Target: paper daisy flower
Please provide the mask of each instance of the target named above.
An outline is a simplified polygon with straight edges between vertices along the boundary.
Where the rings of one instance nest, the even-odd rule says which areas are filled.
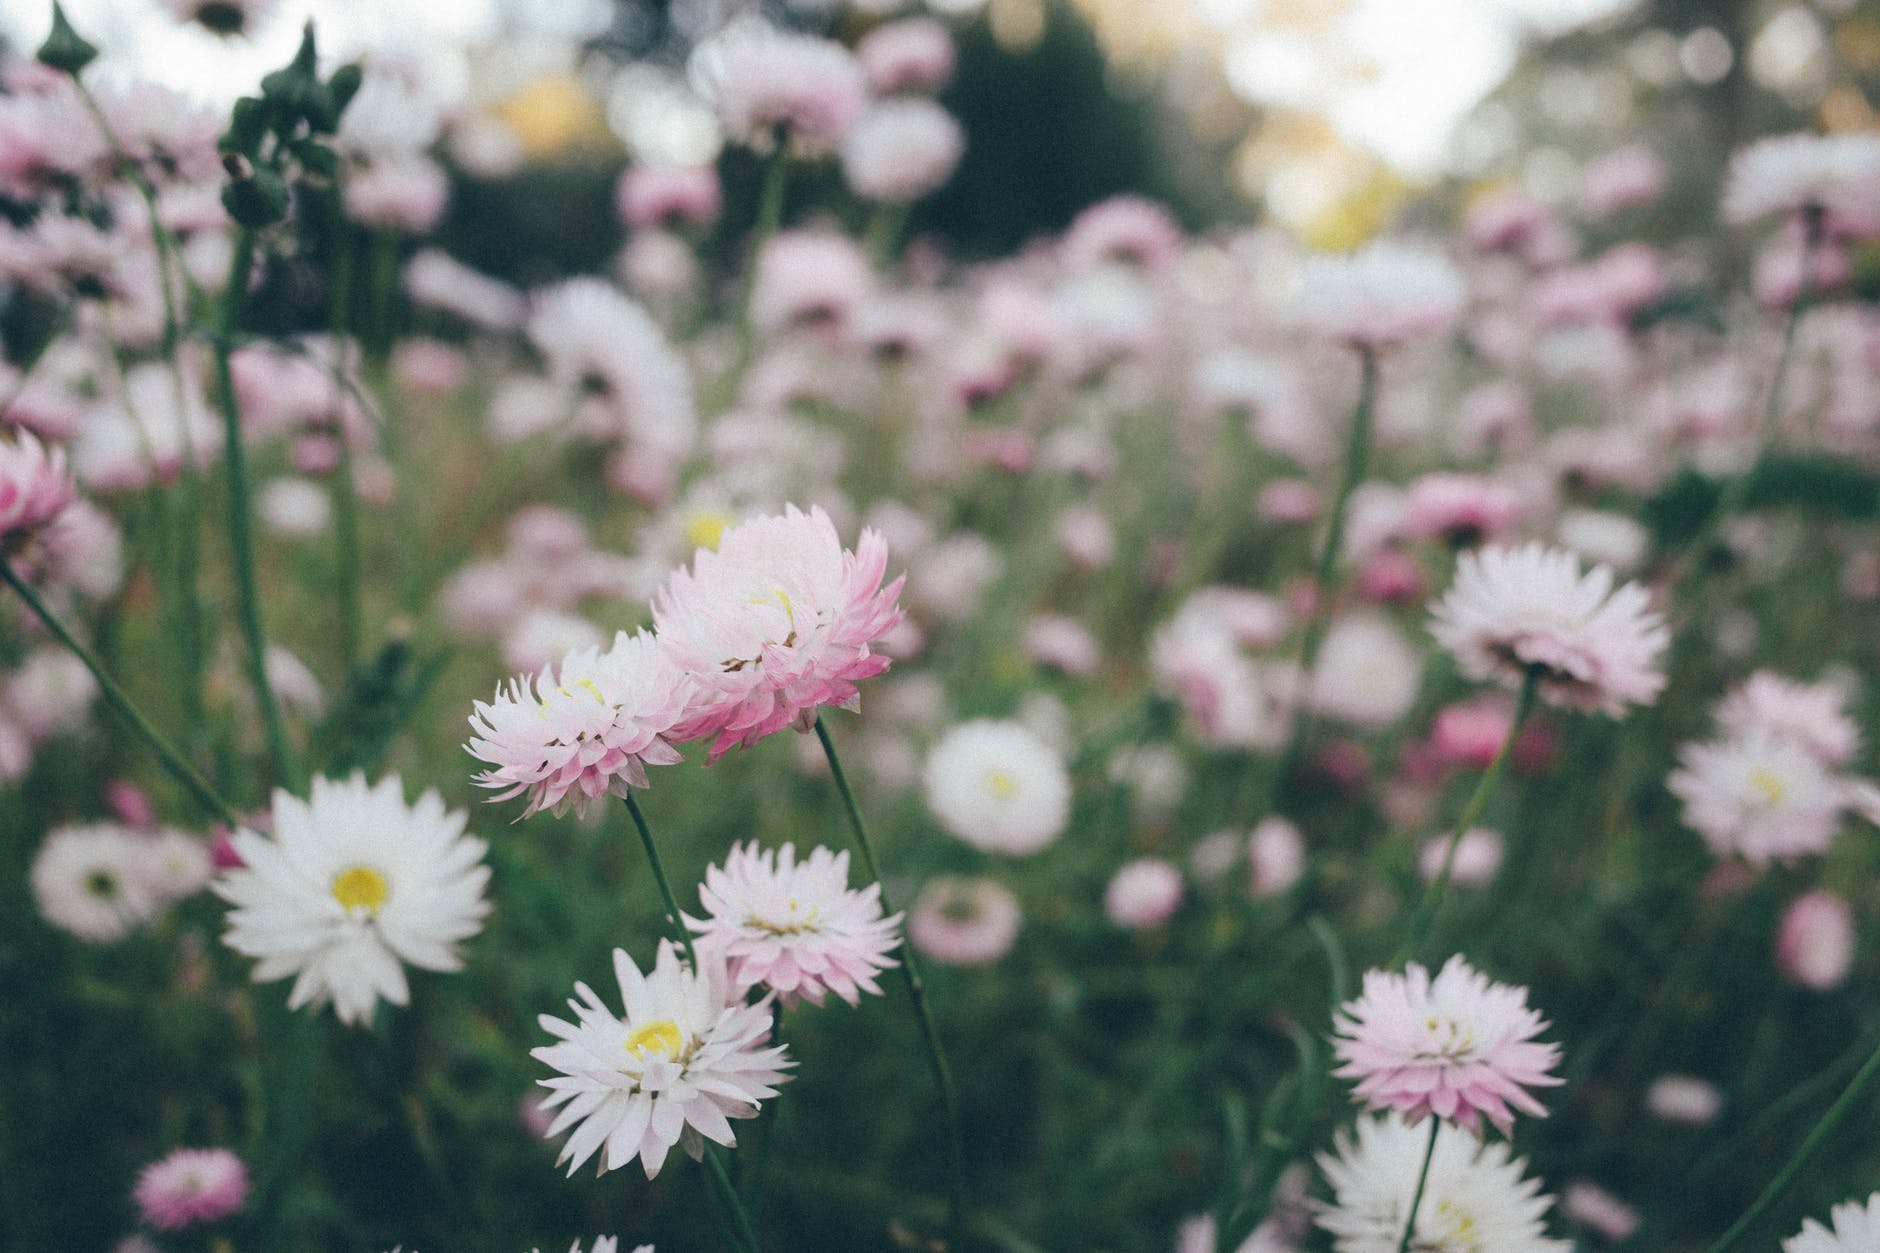
[[[1767,671],[1753,673],[1719,705],[1716,716],[1718,725],[1728,734],[1740,734],[1759,728],[1807,747],[1826,767],[1841,767],[1853,760],[1859,746],[1859,730],[1843,709],[1847,694],[1833,682],[1810,684],[1791,680]]]
[[[1545,1235],[1544,1220],[1551,1201],[1537,1180],[1523,1178],[1525,1160],[1511,1159],[1509,1147],[1503,1142],[1481,1143],[1459,1128],[1443,1124],[1437,1133],[1410,1247],[1424,1253],[1568,1253],[1573,1246]],[[1335,1137],[1335,1152],[1316,1158],[1335,1194],[1332,1202],[1313,1202],[1317,1224],[1332,1235],[1335,1253],[1395,1253],[1407,1222],[1429,1139],[1428,1134],[1393,1114],[1358,1120],[1354,1135],[1342,1132]]]
[[[1615,587],[1612,571],[1601,565],[1583,573],[1574,555],[1532,543],[1519,548],[1493,546],[1461,555],[1452,587],[1433,611],[1432,632],[1469,678],[1494,679],[1517,688],[1530,673],[1537,677],[1539,694],[1553,704],[1619,717],[1628,704],[1649,705],[1665,684],[1658,657],[1670,639],[1661,616],[1650,610],[1648,593],[1636,583]]]
[[[1800,133],[1762,139],[1733,154],[1721,206],[1727,221],[1743,223],[1778,214],[1860,207],[1880,183],[1880,138],[1867,133],[1828,136]]]
[[[542,1108],[560,1110],[546,1133],[550,1138],[574,1128],[557,1161],[568,1163],[570,1174],[602,1149],[599,1172],[620,1168],[638,1156],[648,1179],[657,1175],[675,1143],[697,1160],[707,1139],[726,1146],[736,1144],[728,1119],[754,1117],[791,1065],[784,1046],[768,1044],[771,1024],[768,1000],[750,1005],[729,997],[723,964],[707,956],[702,972],[691,969],[670,941],[662,941],[652,971],[644,975],[623,949],[614,951],[614,967],[624,1004],[624,1016],[615,1014],[585,983],[576,983],[572,1022],[542,1014],[538,1022],[560,1042],[532,1050],[532,1055],[560,1073],[540,1083],[551,1090]]]
[[[1827,850],[1837,832],[1850,794],[1846,785],[1827,772],[1818,756],[1803,742],[1778,736],[1765,729],[1756,728],[1720,741],[1685,744],[1678,751],[1679,767],[1667,779],[1667,788],[1683,802],[1683,822],[1699,833],[1717,856],[1739,855],[1756,867]]]
[[[709,866],[699,894],[707,919],[685,918],[704,946],[724,956],[733,985],[740,990],[761,985],[777,993],[788,1006],[803,999],[820,1006],[829,991],[855,1006],[862,991],[879,995],[875,974],[896,965],[890,955],[899,944],[896,928],[901,916],[883,917],[878,883],[853,891],[847,887],[849,854],[817,846],[802,863],[797,861],[793,844],[778,850],[761,850],[754,843],[732,847],[723,867]]]
[[[163,903],[147,876],[146,839],[114,824],[93,824],[58,828],[48,835],[34,860],[29,879],[40,911],[47,921],[81,939],[96,943],[117,942],[154,915]]]
[[[1782,1242],[1783,1253],[1863,1253],[1880,1247],[1880,1192],[1876,1192],[1863,1203],[1851,1201],[1835,1206],[1830,1213],[1831,1227],[1825,1228],[1813,1218],[1805,1220],[1800,1233]]]
[[[925,885],[916,899],[907,922],[908,938],[922,952],[937,961],[958,966],[979,966],[996,962],[1012,949],[1022,925],[1023,909],[1016,895],[1000,881],[985,877],[939,876]]]
[[[493,767],[474,780],[481,786],[505,789],[492,800],[528,796],[524,817],[546,808],[561,816],[571,806],[583,814],[602,795],[626,796],[629,787],[647,787],[646,765],[673,765],[683,758],[667,739],[687,706],[691,683],[644,630],[632,636],[620,631],[607,652],[591,647],[569,654],[558,667],[545,667],[535,679],[515,678],[488,703],[477,702],[470,723],[475,734],[466,750]]]
[[[1411,962],[1402,975],[1374,970],[1365,975],[1362,995],[1342,1008],[1336,1020],[1335,1053],[1343,1064],[1334,1075],[1357,1080],[1353,1095],[1373,1111],[1397,1110],[1413,1124],[1430,1114],[1478,1133],[1482,1115],[1508,1135],[1515,1111],[1543,1117],[1547,1112],[1526,1089],[1563,1082],[1549,1073],[1559,1060],[1559,1047],[1532,1040],[1548,1024],[1527,1003],[1525,989],[1490,981],[1459,956],[1452,956],[1433,981],[1423,966]]]
[[[427,790],[413,806],[405,804],[402,779],[391,774],[372,787],[358,773],[345,781],[314,779],[308,801],[277,790],[271,810],[271,838],[240,830],[232,839],[243,866],[222,872],[211,887],[232,905],[225,942],[237,952],[260,959],[253,976],[258,983],[295,976],[288,1007],[332,1003],[341,1021],[355,1025],[368,1020],[380,998],[402,1007],[410,997],[403,963],[438,972],[460,969],[459,944],[478,932],[490,907],[483,897],[490,871],[481,862],[487,844],[464,834],[467,815],[447,810],[437,792]]]
[[[778,29],[759,19],[733,23],[706,48],[701,66],[707,94],[729,136],[762,152],[770,152],[780,136],[797,152],[808,156],[834,150],[865,111],[869,90],[860,64],[845,46],[830,40]]]
[[[930,751],[922,777],[928,806],[946,829],[965,842],[984,851],[1016,855],[1031,855],[1060,837],[1070,816],[1071,784],[1060,754],[1031,730],[1015,721],[975,720],[952,728]]]
[[[679,740],[713,737],[709,758],[714,761],[735,746],[746,747],[786,727],[809,730],[821,706],[857,707],[857,682],[883,672],[890,660],[872,647],[903,619],[898,598],[904,579],[882,586],[887,560],[887,544],[879,532],[864,529],[855,552],[844,550],[828,515],[818,506],[806,514],[789,505],[784,515],[753,518],[723,531],[716,550],[698,549],[691,567],[674,570],[654,600],[655,627],[665,652],[694,683],[691,712],[674,733]]]
[[[133,1195],[144,1221],[161,1230],[176,1230],[198,1223],[215,1221],[239,1211],[246,1200],[249,1183],[247,1169],[239,1157],[225,1149],[188,1149],[183,1147],[142,1170]]]
[[[1442,333],[1456,323],[1467,300],[1467,289],[1459,272],[1447,258],[1430,248],[1381,240],[1349,255],[1316,255],[1307,259],[1302,269],[1296,312],[1300,323],[1310,331],[1352,346],[1371,351],[1384,350]]]
[[[10,439],[0,437],[0,556],[6,556],[31,532],[53,520],[74,501],[76,489],[62,449],[49,449],[31,434],[17,430]]]

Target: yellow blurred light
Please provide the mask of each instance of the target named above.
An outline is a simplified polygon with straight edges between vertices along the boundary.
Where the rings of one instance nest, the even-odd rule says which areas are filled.
[[[538,158],[556,155],[578,147],[611,146],[611,135],[600,105],[573,76],[565,74],[549,74],[535,80],[515,95],[493,107],[491,112],[511,126],[529,157]]]
[[[1349,251],[1367,242],[1384,231],[1411,196],[1412,188],[1388,167],[1378,164],[1373,167],[1368,178],[1352,192],[1340,198],[1305,224],[1299,234],[1308,246],[1323,251]]]
[[[1047,14],[1043,0],[991,0],[988,12],[988,20],[994,39],[1005,52],[1013,54],[1028,53],[1041,42],[1046,32]]]
[[[1874,112],[1861,90],[1852,84],[1842,84],[1829,92],[1820,108],[1822,123],[1828,131],[1837,133],[1859,131],[1869,128],[1874,123]]]

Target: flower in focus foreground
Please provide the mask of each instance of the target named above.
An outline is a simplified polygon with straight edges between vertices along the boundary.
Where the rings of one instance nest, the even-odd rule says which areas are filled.
[[[1634,582],[1614,589],[1611,569],[1600,565],[1583,574],[1575,556],[1532,543],[1516,548],[1493,546],[1460,556],[1453,585],[1435,609],[1432,632],[1469,678],[1498,680],[1515,688],[1533,674],[1541,696],[1555,704],[1619,718],[1628,704],[1650,705],[1665,683],[1657,662],[1670,637],[1660,614],[1650,611],[1648,593]]]
[[[1457,1127],[1439,1125],[1409,1247],[1423,1253],[1568,1253],[1572,1246],[1544,1235],[1543,1219],[1551,1201],[1537,1180],[1523,1178],[1524,1160],[1510,1160],[1510,1148],[1502,1142],[1480,1143]],[[1423,1170],[1428,1135],[1393,1114],[1358,1120],[1355,1138],[1341,1131],[1335,1138],[1336,1154],[1320,1154],[1317,1159],[1333,1190],[1332,1202],[1315,1202],[1317,1224],[1332,1235],[1335,1253],[1396,1253]]]
[[[238,952],[260,959],[253,976],[259,982],[297,976],[287,1004],[292,1008],[332,1001],[341,1022],[365,1023],[380,998],[402,1007],[410,997],[402,962],[438,972],[460,969],[459,943],[477,933],[490,907],[483,894],[491,872],[480,862],[488,845],[464,834],[467,814],[447,811],[436,790],[428,791],[409,807],[397,774],[369,787],[360,773],[347,780],[314,779],[309,801],[276,790],[271,811],[272,838],[241,830],[232,840],[244,866],[223,872],[211,886],[232,905],[225,942]]]
[[[1814,1219],[1805,1220],[1800,1233],[1782,1242],[1783,1253],[1863,1253],[1880,1247],[1880,1193],[1875,1193],[1863,1204],[1851,1201],[1835,1206],[1830,1213],[1831,1228],[1825,1228]]]
[[[687,707],[690,684],[647,632],[619,633],[609,651],[588,648],[567,656],[556,671],[546,668],[533,680],[516,678],[489,703],[477,702],[470,724],[477,734],[466,746],[470,753],[494,767],[475,777],[480,786],[507,789],[491,799],[499,801],[527,794],[525,816],[546,808],[560,816],[571,806],[584,815],[595,799],[608,794],[624,797],[630,787],[647,787],[646,765],[671,765],[683,759],[667,738]]]
[[[532,1050],[532,1055],[560,1073],[540,1083],[552,1091],[543,1108],[561,1107],[547,1134],[551,1137],[575,1128],[557,1159],[573,1171],[604,1147],[598,1170],[618,1169],[638,1156],[649,1179],[657,1175],[674,1143],[698,1160],[705,1138],[726,1146],[736,1144],[728,1119],[755,1117],[761,1100],[773,1096],[789,1065],[783,1045],[768,1045],[771,1023],[767,1000],[750,1006],[728,998],[723,964],[708,955],[702,972],[688,967],[670,941],[662,941],[651,974],[643,974],[624,950],[614,950],[614,965],[624,1004],[624,1017],[615,1015],[585,983],[575,984],[574,1023],[543,1014],[538,1021],[560,1042]]]
[[[821,706],[857,707],[857,682],[884,672],[890,660],[871,648],[903,618],[898,603],[903,577],[883,588],[888,548],[879,532],[864,529],[855,552],[844,550],[828,515],[818,506],[806,514],[790,505],[784,515],[753,518],[724,531],[716,550],[698,549],[692,567],[674,570],[654,601],[655,628],[666,653],[694,683],[691,711],[673,734],[679,740],[715,737],[708,756],[713,762],[734,746],[746,747],[786,727],[809,730]]]
[[[214,1221],[239,1211],[246,1199],[249,1181],[246,1167],[239,1157],[225,1149],[178,1149],[142,1170],[133,1195],[143,1219],[160,1230],[176,1230],[197,1223]]]
[[[1334,1074],[1358,1081],[1353,1094],[1371,1110],[1398,1110],[1414,1125],[1430,1113],[1477,1133],[1482,1114],[1506,1135],[1511,1128],[1514,1110],[1542,1117],[1547,1112],[1526,1089],[1562,1082],[1548,1072],[1559,1060],[1559,1047],[1532,1040],[1548,1024],[1526,1002],[1525,989],[1490,981],[1459,956],[1452,956],[1433,981],[1423,966],[1411,962],[1402,975],[1375,970],[1366,973],[1362,996],[1344,1006],[1336,1022],[1335,1052],[1343,1064]]]
[[[724,955],[733,984],[741,990],[762,984],[791,1005],[802,998],[820,1006],[829,990],[854,1006],[861,991],[880,994],[874,975],[893,966],[900,915],[883,918],[878,883],[855,891],[847,888],[849,856],[819,846],[798,863],[793,844],[778,850],[761,850],[753,843],[732,847],[723,867],[709,866],[700,894],[706,920],[685,919],[704,946]]]

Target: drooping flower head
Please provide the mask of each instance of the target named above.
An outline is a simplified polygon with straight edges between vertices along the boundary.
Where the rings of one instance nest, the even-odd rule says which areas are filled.
[[[466,747],[471,754],[493,766],[474,780],[481,786],[506,789],[491,799],[500,801],[527,794],[529,804],[523,816],[548,808],[559,816],[571,806],[584,815],[595,800],[606,795],[625,796],[630,787],[648,787],[646,766],[675,764],[683,758],[667,739],[687,707],[691,683],[647,632],[619,633],[607,651],[587,647],[566,657],[557,668],[545,668],[534,680],[515,678],[488,703],[477,702],[470,722],[475,734]]]
[[[8,556],[33,532],[59,516],[75,499],[76,489],[62,449],[49,449],[31,434],[20,430],[10,439],[0,438],[0,557]]]
[[[1409,1247],[1423,1253],[1570,1253],[1571,1244],[1545,1236],[1544,1220],[1551,1201],[1537,1180],[1522,1177],[1526,1161],[1512,1158],[1504,1142],[1479,1142],[1459,1128],[1443,1125],[1437,1132]],[[1396,1253],[1423,1173],[1428,1135],[1394,1114],[1358,1120],[1354,1135],[1342,1132],[1335,1137],[1335,1152],[1316,1158],[1335,1194],[1332,1202],[1314,1202],[1317,1224],[1332,1235],[1335,1253]]]
[[[244,1162],[230,1150],[180,1148],[142,1170],[133,1194],[144,1221],[161,1230],[178,1230],[198,1223],[211,1222],[240,1211],[248,1192],[248,1175]]]
[[[1069,817],[1071,786],[1066,767],[1057,751],[1022,723],[981,719],[953,727],[930,751],[922,779],[927,802],[944,828],[980,850],[1011,855],[1027,855],[1041,850],[1061,836]]]
[[[748,1005],[730,994],[723,963],[707,953],[696,971],[683,961],[671,941],[662,941],[651,973],[643,973],[623,950],[614,950],[614,966],[624,1005],[624,1016],[615,1014],[586,983],[575,984],[574,1022],[543,1015],[538,1020],[559,1042],[532,1050],[532,1055],[559,1073],[539,1083],[551,1090],[542,1107],[560,1111],[546,1133],[552,1137],[574,1128],[558,1159],[573,1171],[604,1148],[598,1163],[600,1172],[620,1168],[638,1156],[648,1179],[656,1176],[676,1143],[695,1159],[702,1156],[704,1139],[728,1146],[736,1143],[728,1119],[755,1117],[761,1100],[774,1096],[790,1065],[784,1046],[768,1044],[771,1024],[768,1001]]]
[[[1375,970],[1366,973],[1362,996],[1344,1006],[1336,1020],[1335,1053],[1343,1064],[1334,1074],[1358,1081],[1353,1094],[1371,1110],[1399,1110],[1413,1125],[1430,1114],[1478,1133],[1482,1115],[1507,1135],[1516,1111],[1542,1117],[1547,1112],[1526,1089],[1562,1082],[1549,1073],[1559,1059],[1559,1047],[1532,1039],[1548,1025],[1526,1002],[1526,989],[1489,981],[1459,956],[1452,956],[1433,981],[1423,966],[1410,962],[1403,975]]]
[[[1860,1253],[1880,1247],[1880,1192],[1876,1192],[1864,1202],[1848,1201],[1834,1207],[1830,1214],[1830,1227],[1825,1228],[1813,1218],[1805,1220],[1799,1233],[1782,1242],[1783,1253]]]
[[[722,869],[710,865],[699,894],[707,919],[685,919],[704,947],[724,954],[732,983],[739,991],[760,985],[777,993],[787,1006],[803,999],[820,1006],[830,990],[853,1006],[862,991],[880,994],[874,975],[896,964],[890,955],[899,944],[896,928],[902,915],[883,917],[878,882],[856,891],[847,887],[849,854],[818,847],[799,863],[791,843],[778,850],[762,850],[754,843],[733,846]]]
[[[440,972],[461,968],[458,945],[478,932],[490,907],[483,895],[490,873],[481,860],[488,845],[464,834],[467,814],[447,811],[437,791],[426,791],[413,806],[405,803],[402,780],[394,774],[369,787],[360,773],[344,781],[315,778],[307,801],[276,790],[271,810],[271,838],[238,830],[232,840],[243,866],[224,871],[211,887],[232,905],[225,942],[238,952],[260,959],[253,976],[258,983],[295,976],[288,1007],[332,1003],[342,1023],[365,1023],[380,999],[405,1005],[410,995],[402,963]]]
[[[1385,240],[1376,242],[1350,255],[1317,255],[1308,259],[1303,268],[1296,310],[1299,321],[1309,331],[1366,351],[1383,351],[1445,332],[1460,318],[1468,292],[1458,271],[1446,257],[1428,247]]]
[[[1539,695],[1557,705],[1619,717],[1628,704],[1649,705],[1665,684],[1657,659],[1670,639],[1661,615],[1649,609],[1649,596],[1641,586],[1630,582],[1615,589],[1613,571],[1602,565],[1583,573],[1576,556],[1533,543],[1517,548],[1492,546],[1460,556],[1453,585],[1433,612],[1432,632],[1469,678],[1497,680],[1517,688],[1530,673],[1537,677]]]
[[[904,577],[882,587],[887,559],[886,542],[878,532],[865,529],[855,552],[844,550],[828,515],[818,506],[806,514],[789,505],[784,515],[753,518],[723,532],[716,550],[698,549],[691,567],[675,569],[654,600],[654,620],[661,646],[694,684],[691,711],[674,733],[680,741],[713,737],[709,758],[714,761],[735,746],[746,747],[786,727],[808,730],[821,706],[857,707],[857,682],[885,671],[890,660],[872,647],[903,619],[898,600]]]

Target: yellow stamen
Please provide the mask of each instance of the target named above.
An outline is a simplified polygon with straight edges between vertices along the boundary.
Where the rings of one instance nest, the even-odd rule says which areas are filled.
[[[683,1036],[676,1022],[670,1019],[662,1019],[647,1024],[632,1032],[624,1044],[625,1050],[643,1061],[649,1053],[669,1059],[675,1058],[681,1051],[683,1044]]]
[[[693,547],[716,550],[724,533],[734,522],[733,516],[725,512],[716,510],[708,510],[692,515],[685,525],[685,536]]]
[[[1780,803],[1786,794],[1786,786],[1781,778],[1768,768],[1758,767],[1750,772],[1749,782],[1763,797],[1765,803],[1772,805]]]
[[[332,885],[333,896],[348,911],[361,908],[375,915],[389,896],[389,886],[381,873],[362,865],[355,865],[344,870],[334,878]]]
[[[1012,774],[1003,770],[995,769],[987,772],[985,779],[987,789],[997,798],[1003,800],[1012,798],[1018,792],[1018,782]]]

